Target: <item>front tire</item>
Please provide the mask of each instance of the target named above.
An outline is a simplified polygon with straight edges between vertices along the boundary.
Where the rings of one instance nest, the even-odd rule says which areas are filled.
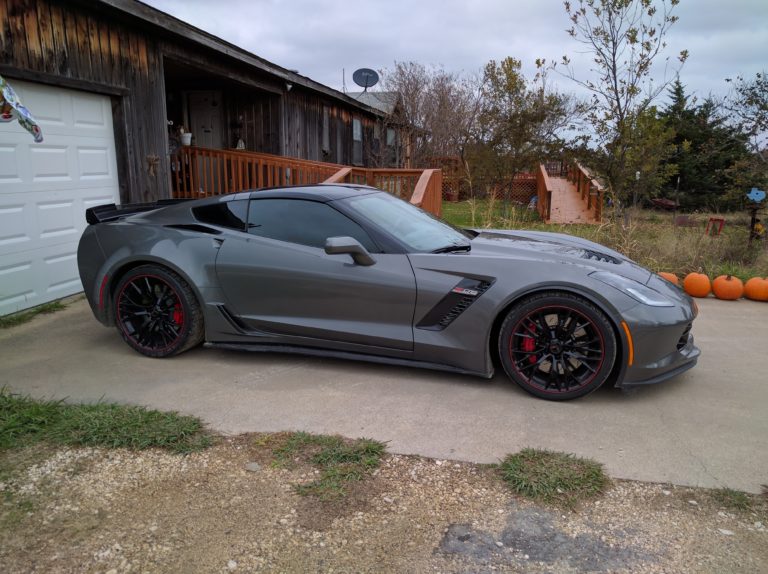
[[[166,357],[181,353],[201,343],[204,337],[202,313],[196,297],[190,286],[174,271],[155,265],[144,265],[131,270],[121,278],[115,291],[114,317],[117,328],[123,338],[133,349],[149,357]]]
[[[611,324],[601,310],[591,303],[572,294],[556,292],[547,292],[531,296],[513,308],[502,323],[499,339],[499,352],[503,367],[509,378],[529,393],[548,400],[567,400],[584,396],[596,390],[610,377],[617,354],[616,338]]]

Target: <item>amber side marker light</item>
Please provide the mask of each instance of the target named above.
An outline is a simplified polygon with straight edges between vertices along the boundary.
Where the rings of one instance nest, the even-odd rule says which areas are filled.
[[[634,348],[632,336],[628,326],[626,322],[622,320],[621,325],[626,333],[628,344],[628,366],[632,366],[634,359]]]

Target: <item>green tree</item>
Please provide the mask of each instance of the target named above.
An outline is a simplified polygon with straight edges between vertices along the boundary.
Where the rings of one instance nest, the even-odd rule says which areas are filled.
[[[686,95],[684,86],[678,78],[669,88],[669,103],[661,115],[667,126],[675,131],[674,143],[675,152],[668,162],[677,165],[677,175],[666,182],[664,193],[668,196],[674,195],[684,208],[717,210],[734,206],[734,178],[737,174],[733,167],[737,164],[741,165],[750,158],[746,137],[739,128],[728,121],[728,115],[722,104],[711,97],[698,104]]]
[[[633,146],[656,143],[642,134],[648,131],[651,114],[647,113],[654,100],[669,82],[651,82],[650,75],[655,61],[662,56],[666,44],[664,39],[669,29],[678,20],[671,12],[680,0],[579,0],[563,3],[571,22],[570,35],[584,46],[592,58],[591,75],[578,77],[569,58],[564,56],[562,62],[565,75],[590,92],[590,100],[586,107],[586,117],[591,127],[591,147],[597,151],[592,157],[592,166],[607,186],[610,194],[625,204],[636,197],[634,179],[637,150],[633,150]],[[683,50],[678,56],[681,65],[687,57],[687,52]],[[661,160],[644,164],[662,166]],[[647,156],[650,149],[639,154]]]
[[[521,72],[521,61],[508,57],[499,62],[491,61],[485,66],[481,92],[481,105],[473,140],[467,146],[465,156],[476,176],[510,187],[514,178],[518,173],[532,169],[547,158],[559,156],[565,144],[563,135],[573,119],[575,107],[572,97],[550,89],[547,84],[545,61],[537,61],[539,71],[532,81],[528,81]]]

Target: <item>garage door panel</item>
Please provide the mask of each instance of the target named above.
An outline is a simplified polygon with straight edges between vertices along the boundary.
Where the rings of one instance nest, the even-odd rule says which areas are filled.
[[[103,97],[91,96],[87,94],[83,94],[79,97],[72,100],[73,106],[72,115],[72,119],[74,127],[89,130],[95,129],[100,130],[104,130],[108,122],[111,127],[111,108],[108,116]]]
[[[49,299],[62,297],[81,290],[82,288],[77,267],[76,250],[72,250],[71,246],[63,245],[58,248],[50,250],[50,254],[42,259],[42,272],[44,276],[45,292]]]
[[[70,173],[71,169],[68,146],[66,145],[49,145],[41,144],[30,149],[29,159],[32,183],[45,182],[68,182],[72,180]]]
[[[19,197],[17,203],[12,200],[0,204],[0,253],[15,251],[31,248],[33,238],[29,231],[34,229],[34,220],[33,205],[24,202],[23,198]],[[23,242],[26,245],[18,245]]]
[[[0,315],[5,314],[71,294],[81,290],[76,261],[77,244],[86,224],[84,213],[88,207],[119,201],[119,194],[110,99],[106,96],[23,82],[12,82],[19,96],[40,123],[45,140],[40,145],[16,122],[0,124]]]
[[[0,191],[1,193],[3,184],[21,183],[21,179],[20,170],[21,162],[18,156],[19,153],[18,146],[5,144],[7,145],[0,145]]]
[[[60,238],[66,235],[78,235],[83,231],[78,229],[78,225],[76,221],[80,219],[74,212],[75,202],[73,199],[63,199],[57,200],[42,201],[37,203],[37,212],[39,235],[39,239],[43,240],[53,238]]]
[[[9,194],[2,197],[0,208],[0,253],[4,253],[3,245],[24,242],[24,245],[16,245],[13,251],[24,251],[32,249],[39,249],[65,242],[77,241],[86,226],[85,213],[86,208],[115,202],[116,189],[102,188],[93,189],[85,188],[73,190]]]
[[[68,95],[60,91],[56,91],[47,86],[37,86],[33,84],[23,83],[14,81],[13,86],[20,99],[33,114],[45,134],[47,129],[66,126],[72,119],[66,117],[69,113],[67,106]]]
[[[33,253],[17,254],[4,255],[0,269],[0,312],[21,309],[34,305],[34,301],[41,300],[40,294],[35,289],[41,284],[38,266],[32,257]]]
[[[105,146],[80,146],[77,149],[78,171],[80,181],[108,180],[113,179],[115,174],[111,172],[111,167],[114,163],[114,159],[110,157],[110,150]]]

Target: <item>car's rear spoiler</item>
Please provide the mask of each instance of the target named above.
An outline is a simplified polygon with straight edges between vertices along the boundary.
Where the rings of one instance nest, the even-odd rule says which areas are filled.
[[[104,222],[116,220],[133,214],[150,211],[189,200],[187,199],[165,199],[152,203],[142,203],[122,205],[110,204],[101,205],[86,209],[86,221],[91,225]]]

